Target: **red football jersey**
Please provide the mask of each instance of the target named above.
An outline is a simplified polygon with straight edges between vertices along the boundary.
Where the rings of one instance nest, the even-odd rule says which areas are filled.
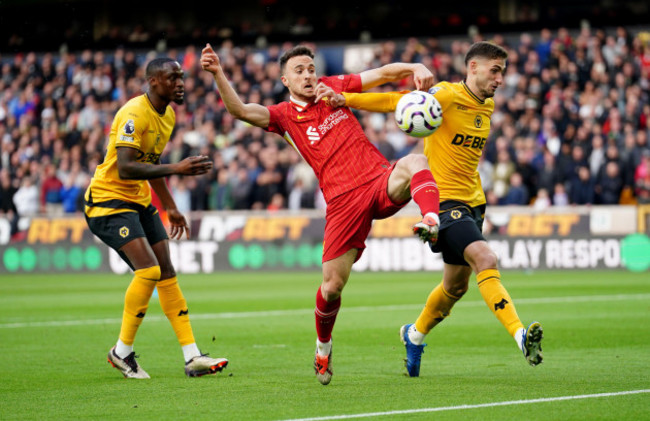
[[[324,100],[303,107],[290,101],[266,107],[270,110],[270,122],[266,130],[279,134],[306,160],[316,174],[326,202],[339,195],[366,183],[382,174],[384,169],[390,165],[388,161],[366,137],[361,126],[348,107],[332,108]],[[338,92],[361,92],[361,79],[359,74],[325,77],[318,79]]]

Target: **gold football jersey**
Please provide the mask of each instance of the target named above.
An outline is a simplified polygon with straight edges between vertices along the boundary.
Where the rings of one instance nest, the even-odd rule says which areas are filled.
[[[431,135],[424,139],[424,153],[427,157],[432,172],[440,190],[440,201],[453,200],[464,202],[473,207],[484,204],[486,201],[478,171],[478,164],[490,130],[490,118],[494,109],[494,101],[490,98],[482,101],[471,92],[464,82],[453,83],[441,81],[430,90],[442,106],[443,121],[440,127]],[[391,112],[395,110],[398,101],[407,92],[392,92],[388,93],[364,93],[360,94],[344,93],[348,107],[377,112]]]
[[[86,201],[94,206],[86,206],[85,210],[88,217],[102,216],[130,210],[125,206],[119,207],[124,202],[132,203],[146,207],[151,203],[151,191],[147,180],[124,180],[119,177],[117,165],[117,148],[122,146],[137,149],[136,161],[151,164],[156,164],[170,137],[175,123],[175,113],[172,107],[168,105],[164,114],[159,114],[150,102],[149,97],[145,94],[129,100],[116,114],[111,127],[108,145],[104,161],[97,169],[85,194]]]

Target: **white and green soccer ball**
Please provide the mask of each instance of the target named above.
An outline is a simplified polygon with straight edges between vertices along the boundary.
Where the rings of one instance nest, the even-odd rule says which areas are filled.
[[[411,136],[418,137],[426,137],[434,133],[442,123],[442,109],[440,104],[436,98],[430,93],[422,91],[413,91],[404,95],[398,102],[395,111],[395,119],[398,126],[402,131]]]

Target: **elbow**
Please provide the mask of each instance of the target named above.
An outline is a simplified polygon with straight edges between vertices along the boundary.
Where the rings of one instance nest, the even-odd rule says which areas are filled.
[[[127,180],[132,179],[132,175],[128,169],[123,166],[118,165],[118,175],[120,179]]]
[[[239,120],[246,120],[247,118],[247,114],[245,111],[245,107],[233,107],[232,110],[229,110],[229,113],[235,118]]]

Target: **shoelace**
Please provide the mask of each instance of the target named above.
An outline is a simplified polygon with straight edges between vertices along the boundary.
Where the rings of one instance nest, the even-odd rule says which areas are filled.
[[[185,365],[187,365],[189,364],[197,358],[204,357],[208,357],[209,355],[209,353],[202,353],[198,356],[194,357],[185,363]]]
[[[138,372],[138,367],[137,362],[134,360],[140,356],[136,355],[135,356],[135,352],[131,352],[128,356],[123,359],[123,360],[134,372]]]

